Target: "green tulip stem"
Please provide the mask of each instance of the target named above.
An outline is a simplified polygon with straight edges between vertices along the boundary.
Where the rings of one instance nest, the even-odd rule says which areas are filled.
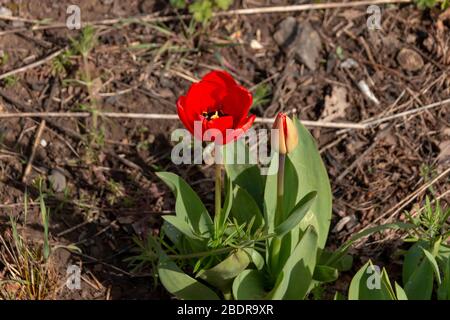
[[[221,201],[222,173],[222,166],[220,163],[216,163],[215,166],[215,215],[214,219],[216,222],[216,237],[219,230],[221,221]]]
[[[279,154],[279,165],[277,179],[277,202],[274,223],[275,227],[282,223],[284,218],[283,209],[284,187],[285,162],[285,154]],[[281,237],[275,237],[272,242],[271,267],[273,276],[277,275],[278,271],[280,250],[281,250]]]
[[[280,154],[279,157],[279,167],[277,179],[277,202],[275,220],[275,226],[278,226],[284,220],[283,211],[284,186],[285,165],[285,161],[286,155],[284,154]]]

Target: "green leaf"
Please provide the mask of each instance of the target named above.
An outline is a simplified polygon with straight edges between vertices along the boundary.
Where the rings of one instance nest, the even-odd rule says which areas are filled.
[[[264,289],[265,279],[262,273],[256,270],[245,270],[236,277],[233,283],[232,289],[234,298],[237,300],[260,300],[264,299],[265,295],[267,294]]]
[[[163,223],[161,227],[161,233],[168,237],[173,244],[179,249],[180,249],[181,243],[183,236],[181,232],[171,224],[167,222],[163,222]],[[164,215],[163,218],[164,220]]]
[[[408,298],[405,292],[401,286],[396,282],[395,281],[395,285],[396,295],[398,300],[408,300]]]
[[[215,0],[216,5],[221,9],[223,10],[227,10],[231,5],[233,2],[233,0]]]
[[[348,300],[393,300],[396,299],[386,272],[385,271],[378,273],[377,268],[373,265],[371,261],[368,261],[354,276],[350,284],[348,296]]]
[[[212,4],[210,0],[198,0],[193,3],[189,5],[189,11],[197,22],[202,22],[204,25],[212,16]]]
[[[348,254],[346,254],[341,257],[333,263],[332,264],[328,264],[328,262],[333,255],[334,253],[327,250],[321,250],[320,257],[319,261],[318,262],[319,265],[326,265],[330,267],[336,268],[339,272],[349,271],[352,268],[353,264],[353,256]]]
[[[420,240],[413,245],[412,245],[406,253],[404,259],[402,271],[402,278],[403,284],[407,283],[412,275],[417,269],[423,257],[422,248],[430,249],[427,241]]]
[[[310,226],[305,232],[302,238],[295,248],[283,267],[281,272],[278,276],[275,286],[268,296],[272,299],[277,300],[283,299],[288,300],[295,300],[304,299],[307,295],[309,291],[316,262],[316,257],[318,237],[314,227]]]
[[[434,257],[430,252],[425,249],[422,248],[423,252],[425,255],[425,256],[431,265],[432,267],[438,283],[439,285],[441,284],[441,280],[439,268],[435,258]]]
[[[275,225],[274,225],[277,202],[277,176],[276,172],[277,172],[276,168],[278,168],[278,155],[276,152],[273,156],[268,169],[268,172],[275,172],[275,174],[269,175],[266,178],[264,193],[264,215],[265,225],[268,233],[273,233],[274,231]]]
[[[415,225],[407,223],[398,222],[396,223],[385,224],[364,230],[354,235],[342,245],[333,253],[325,264],[329,265],[333,265],[345,255],[352,244],[356,241],[372,234],[378,232],[388,229],[399,229],[406,230],[410,229],[415,228]]]
[[[426,258],[422,254],[422,259],[420,263],[411,275],[406,283],[404,283],[404,289],[408,298],[411,300],[430,300],[432,295],[433,287],[433,270],[432,266]]]
[[[185,8],[186,4],[186,1],[184,0],[170,0],[170,4],[174,7],[178,9],[182,9]]]
[[[318,247],[323,248],[327,239],[329,227],[331,219],[332,200],[331,189],[327,173],[314,139],[307,129],[299,122],[297,118],[294,118],[294,122],[298,131],[299,139],[299,146],[286,157],[285,170],[285,186],[286,194],[283,205],[284,212],[290,212],[297,203],[307,194],[312,191],[316,191],[318,200],[314,202],[307,214],[300,224],[299,230],[292,230],[292,248],[295,248],[301,236],[300,230],[305,230],[310,224],[316,228],[318,236]],[[273,216],[275,212],[276,204],[276,174],[267,176],[264,198],[266,222],[268,223],[268,231],[273,232]],[[271,164],[273,167],[277,165],[278,157],[276,153]]]
[[[242,139],[235,141],[237,142],[226,144],[224,150],[226,158],[225,163],[225,169],[228,176],[234,184],[239,186],[247,191],[253,198],[262,212],[263,195],[264,191],[264,182],[259,168],[256,164],[257,162],[255,156],[249,149]],[[239,157],[243,157],[243,159],[239,159]],[[243,162],[243,164],[237,164]]]
[[[439,300],[450,300],[450,259],[447,259],[443,269],[443,280],[441,284],[438,289],[437,294]]]
[[[436,257],[439,262],[443,264],[447,263],[448,262],[446,261],[450,259],[450,247],[442,243],[441,243],[437,257]]]
[[[248,223],[254,216],[255,220],[253,227],[253,231],[260,227],[263,223],[263,217],[259,207],[252,196],[243,188],[236,186],[234,189],[234,197],[231,209],[231,214],[236,220],[239,224]]]
[[[293,228],[297,227],[308,211],[314,202],[316,198],[317,192],[311,191],[302,198],[293,209],[288,218],[279,225],[274,229],[275,234],[280,237],[291,231]]]
[[[341,293],[336,291],[334,296],[333,299],[333,300],[338,301],[342,301],[346,300],[346,297]]]
[[[40,201],[40,210],[42,222],[42,224],[44,228],[44,234],[43,253],[44,259],[47,260],[50,256],[51,251],[49,239],[49,217],[50,215],[47,209],[44,199],[45,198],[41,195],[39,199]]]
[[[297,118],[294,118],[294,122],[297,128],[299,136],[299,146],[292,152],[288,156],[293,165],[298,176],[298,183],[299,187],[297,193],[297,200],[295,203],[310,191],[316,191],[318,200],[313,203],[306,217],[301,221],[303,231],[308,227],[309,223],[313,223],[317,231],[318,237],[318,247],[323,248],[326,242],[330,225],[332,205],[332,197],[330,184],[327,172],[314,139],[308,130],[301,124]]]
[[[313,279],[320,282],[332,282],[338,279],[339,273],[337,269],[328,266],[320,265],[316,265],[314,270]]]
[[[219,228],[224,228],[230,213],[232,207],[233,199],[234,197],[232,184],[231,179],[227,178],[225,183],[226,193],[226,194],[223,207],[220,215]]]
[[[197,277],[204,280],[210,284],[224,291],[226,291],[231,285],[234,278],[246,269],[250,262],[250,258],[248,254],[244,250],[238,249],[231,254],[224,260],[212,268],[207,270],[201,270],[197,275]]]
[[[245,248],[244,250],[246,251],[249,256],[251,261],[255,266],[258,270],[262,270],[264,268],[264,264],[265,262],[263,256],[256,250],[252,248]]]
[[[157,176],[165,182],[175,195],[176,199],[176,203],[175,207],[177,217],[190,225],[195,233],[208,238],[211,234],[213,226],[213,222],[201,200],[191,187],[180,177],[175,174],[168,172],[157,172]]]
[[[189,224],[183,221],[180,217],[167,215],[165,215],[161,217],[169,223],[179,231],[186,236],[191,239],[199,240],[203,239],[200,236],[195,234]]]
[[[184,273],[179,267],[164,254],[162,253],[158,267],[158,272],[161,282],[166,289],[167,290],[178,298],[188,300],[219,300],[219,298],[215,292],[198,281]]]

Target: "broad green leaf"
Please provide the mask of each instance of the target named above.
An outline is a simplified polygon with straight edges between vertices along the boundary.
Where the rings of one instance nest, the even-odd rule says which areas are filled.
[[[224,149],[225,155],[225,167],[227,174],[235,186],[237,185],[246,190],[253,198],[262,212],[263,195],[264,191],[264,182],[257,164],[255,154],[251,153],[242,138],[234,143],[228,143]]]
[[[439,262],[443,264],[447,263],[447,260],[450,259],[450,248],[448,245],[442,244],[441,244],[439,248],[439,252],[436,258]]]
[[[333,252],[331,252],[327,250],[320,250],[321,252],[319,256],[320,258],[318,262],[318,265],[326,265],[330,267],[336,268],[339,272],[349,271],[352,268],[353,264],[353,256],[348,254],[346,254],[341,257],[332,264],[327,264],[330,259],[333,255]]]
[[[447,259],[445,265],[444,263],[443,272],[443,280],[441,284],[438,289],[437,294],[439,300],[450,300],[450,259]]]
[[[185,273],[172,261],[164,254],[162,253],[158,267],[158,272],[161,282],[166,289],[168,291],[179,299],[190,300],[220,300],[216,293],[205,285],[196,280]]]
[[[353,264],[353,256],[348,254],[346,254],[340,258],[333,266],[334,267],[338,269],[338,271],[343,272],[348,271],[352,268]]]
[[[402,271],[402,276],[403,284],[407,283],[412,275],[418,268],[423,258],[423,253],[422,248],[429,249],[428,242],[421,240],[410,247],[406,253],[404,259]]]
[[[411,300],[430,300],[432,295],[433,287],[433,268],[430,262],[422,254],[422,259],[420,263],[404,285],[404,290],[407,296]]]
[[[167,222],[163,222],[161,229],[161,230],[170,240],[174,245],[178,247],[182,238],[182,235],[180,231],[171,224]]]
[[[369,261],[368,261],[354,276],[350,284],[348,296],[348,300],[394,300],[393,291],[386,273],[382,272]]]
[[[395,300],[396,298],[396,294],[394,291],[393,287],[391,286],[391,282],[385,268],[384,267],[381,273],[381,282],[382,288],[388,292],[392,300]]]
[[[301,124],[297,118],[294,118],[294,122],[297,128],[299,136],[299,146],[287,156],[295,169],[297,175],[298,185],[297,195],[294,204],[311,191],[316,191],[318,200],[314,202],[305,218],[301,223],[302,230],[306,230],[309,224],[313,224],[317,231],[318,239],[318,248],[324,248],[327,239],[331,219],[332,201],[332,195],[328,175],[314,139],[307,129]],[[287,190],[290,190],[290,183],[286,181],[287,185]],[[294,180],[295,184],[295,177],[286,180]],[[293,238],[294,244],[297,239]]]
[[[252,248],[245,248],[244,250],[246,251],[249,256],[251,261],[255,266],[258,270],[262,270],[264,268],[265,260],[264,262],[264,257],[256,250]]]
[[[408,298],[405,292],[401,286],[396,282],[395,283],[395,288],[396,292],[397,300],[408,300]]]
[[[253,229],[255,230],[260,227],[263,223],[263,217],[261,212],[253,197],[242,187],[236,186],[234,189],[234,197],[231,209],[231,214],[236,220],[239,224],[248,223],[250,222],[252,218],[255,218]]]
[[[302,238],[293,251],[291,255],[284,265],[281,272],[278,277],[275,286],[269,295],[270,298],[276,300],[300,300],[306,298],[311,283],[316,261],[317,243],[318,239],[317,234],[313,227],[309,227],[305,232]]]
[[[267,294],[264,289],[265,281],[266,281],[262,273],[256,270],[245,270],[238,275],[235,279],[232,287],[233,295],[236,300],[260,300],[264,299],[265,295]]]
[[[191,226],[195,233],[207,237],[210,235],[213,227],[213,222],[201,200],[191,187],[180,177],[175,174],[168,172],[157,172],[157,176],[165,182],[175,195],[176,199],[176,204],[175,208],[177,217],[189,224]]]
[[[439,268],[435,258],[434,257],[430,252],[425,249],[422,248],[423,252],[425,255],[425,256],[431,265],[432,267],[438,283],[439,285],[441,284],[441,280]]]
[[[332,282],[338,279],[339,273],[337,269],[328,266],[320,265],[316,265],[314,271],[313,275],[313,279],[320,282]]]
[[[197,277],[204,280],[210,284],[225,291],[231,284],[234,278],[247,268],[250,262],[250,258],[248,254],[244,250],[238,249],[232,253],[224,260],[212,268],[207,270],[201,270],[197,275]]]
[[[197,240],[201,240],[202,238],[198,235],[196,235],[188,223],[184,222],[180,217],[177,216],[166,215],[162,216],[162,218],[169,223],[179,231],[186,236],[191,239]]]
[[[314,202],[316,198],[317,193],[315,191],[311,191],[302,198],[293,209],[288,218],[279,225],[274,229],[275,234],[280,237],[291,231],[293,228],[297,227],[308,211]]]

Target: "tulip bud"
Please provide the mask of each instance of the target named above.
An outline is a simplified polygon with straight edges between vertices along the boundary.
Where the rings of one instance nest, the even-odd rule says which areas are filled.
[[[298,143],[298,134],[297,129],[294,124],[292,120],[283,113],[279,113],[277,116],[273,125],[273,129],[278,129],[279,136],[278,139],[278,145],[274,146],[277,151],[281,154],[289,153],[297,147]]]

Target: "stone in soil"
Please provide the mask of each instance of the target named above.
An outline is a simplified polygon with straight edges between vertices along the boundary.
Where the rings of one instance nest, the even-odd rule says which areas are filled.
[[[418,53],[413,50],[405,48],[401,49],[397,56],[397,60],[403,70],[412,72],[417,71],[423,68],[424,64],[424,62],[422,58]]]
[[[56,169],[52,169],[48,179],[51,185],[52,189],[56,192],[62,192],[65,190],[67,182],[66,183],[66,178],[64,174],[61,169],[55,168]]]
[[[304,22],[299,25],[294,17],[288,17],[280,23],[277,30],[274,35],[274,38],[277,43],[288,55],[294,53],[296,59],[308,67],[312,71],[317,70],[317,62],[320,56],[320,52],[322,49],[322,43],[318,32],[313,28],[309,22]]]

